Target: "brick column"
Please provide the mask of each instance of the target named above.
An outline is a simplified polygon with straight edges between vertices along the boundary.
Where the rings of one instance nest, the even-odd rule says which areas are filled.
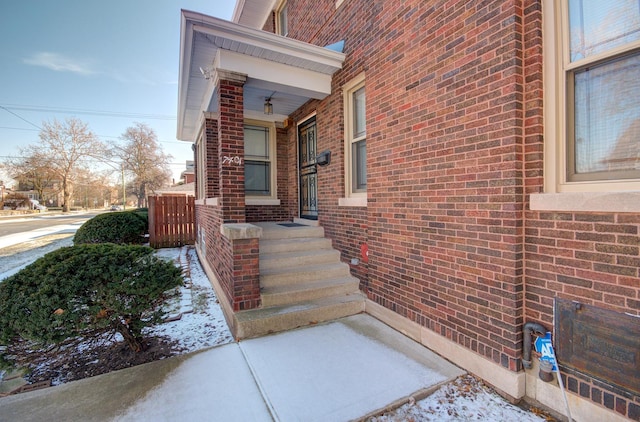
[[[219,196],[219,155],[218,157],[219,145],[218,120],[207,117],[206,116],[204,126],[204,144],[206,161],[205,166],[205,181],[204,186],[206,198],[214,198]]]
[[[251,309],[260,307],[261,303],[259,273],[259,239],[262,234],[262,228],[249,224],[223,224],[221,228],[222,235],[229,240],[231,247],[231,254],[233,261],[231,272],[233,282],[229,289],[231,294],[231,303],[234,312]]]
[[[223,210],[223,223],[246,223],[245,204],[244,173],[244,124],[243,101],[243,87],[247,76],[239,74],[217,70],[219,77],[219,85],[218,94],[219,106],[218,135],[219,184],[221,203]]]

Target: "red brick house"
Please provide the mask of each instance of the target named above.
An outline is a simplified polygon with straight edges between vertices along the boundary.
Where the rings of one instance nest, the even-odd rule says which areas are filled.
[[[464,1],[238,0],[232,23],[185,10],[182,15],[178,124],[178,138],[195,144],[197,250],[237,337],[245,337],[365,311],[482,378],[513,399],[528,397],[564,413],[558,381],[544,382],[538,378],[538,359],[530,351],[535,332],[550,330],[575,420],[640,419],[640,124],[640,9],[625,0],[608,2],[549,0]]]

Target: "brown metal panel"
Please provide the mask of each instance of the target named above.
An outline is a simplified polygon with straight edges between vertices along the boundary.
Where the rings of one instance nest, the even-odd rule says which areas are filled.
[[[555,338],[557,358],[561,366],[567,366],[598,379],[640,394],[640,318],[564,299],[555,298]]]

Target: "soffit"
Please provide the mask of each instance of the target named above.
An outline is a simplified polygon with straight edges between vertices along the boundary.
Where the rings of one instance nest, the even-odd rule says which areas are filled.
[[[217,112],[215,89],[217,76],[220,71],[231,72],[246,75],[244,90],[244,103],[245,115],[252,118],[261,117],[261,113],[265,98],[271,96],[275,115],[268,117],[273,120],[282,120],[311,98],[322,99],[331,92],[331,75],[343,66],[344,54],[324,48],[198,13],[183,10],[181,32],[178,111],[178,140],[194,141],[199,129],[203,112]]]

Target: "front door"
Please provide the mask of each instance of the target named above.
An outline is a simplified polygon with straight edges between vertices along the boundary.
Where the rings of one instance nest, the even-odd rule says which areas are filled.
[[[300,217],[307,219],[317,220],[318,216],[317,191],[316,144],[317,138],[316,121],[315,117],[313,117],[298,126],[299,152],[300,196]]]

